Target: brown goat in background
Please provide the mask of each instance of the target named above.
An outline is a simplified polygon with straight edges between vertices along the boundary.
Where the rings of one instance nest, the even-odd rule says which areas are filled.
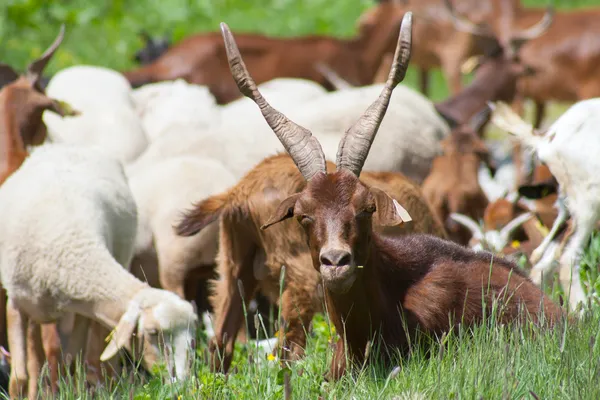
[[[483,140],[478,136],[478,132],[489,121],[490,111],[487,107],[481,113],[474,118],[469,126],[461,126],[453,130],[450,135],[442,141],[443,155],[436,157],[433,161],[431,171],[422,186],[423,194],[438,216],[444,223],[450,238],[454,241],[464,245],[468,244],[471,234],[469,230],[453,221],[449,216],[452,212],[464,214],[476,220],[481,218],[488,203],[487,197],[480,186],[478,180],[478,171],[481,162],[485,162],[493,171],[490,154]]]
[[[476,323],[491,313],[494,301],[499,301],[498,320],[503,323],[530,318],[537,322],[541,312],[553,323],[562,317],[563,311],[506,260],[492,258],[489,253],[474,253],[460,246],[429,235],[415,234],[386,237],[373,230],[374,213],[380,226],[397,226],[411,219],[407,211],[385,192],[361,182],[359,176],[368,152],[387,109],[393,89],[404,78],[410,57],[412,14],[406,13],[404,18],[390,75],[380,96],[357,122],[347,130],[338,150],[335,173],[328,173],[324,153],[319,143],[308,130],[294,123],[269,105],[259,92],[244,63],[231,33],[225,24],[221,24],[232,74],[241,92],[258,105],[265,119],[290,155],[307,183],[303,190],[283,200],[262,229],[266,229],[292,217],[304,228],[314,268],[319,271],[323,283],[328,314],[341,336],[331,365],[330,376],[335,379],[346,371],[346,348],[352,361],[361,362],[366,348],[374,339],[385,346],[405,351],[417,331],[432,335],[438,335],[453,328],[459,322],[466,326]],[[382,354],[370,354],[387,360],[385,350]],[[234,246],[243,247],[238,241]]]
[[[211,344],[211,352],[218,350],[220,354],[213,354],[213,364],[214,369],[228,371],[237,334],[243,323],[242,300],[238,287],[238,279],[243,284],[244,300],[247,305],[256,291],[260,291],[276,304],[281,303],[281,312],[286,325],[285,335],[280,336],[291,354],[283,355],[294,359],[303,355],[305,342],[305,332],[316,312],[322,311],[322,299],[317,296],[317,289],[320,279],[312,264],[304,233],[296,221],[287,221],[262,232],[260,227],[276,210],[282,200],[305,189],[306,183],[288,155],[276,155],[266,159],[251,170],[237,184],[226,193],[208,198],[187,212],[177,228],[178,234],[186,236],[195,234],[216,219],[220,217],[220,232],[218,262],[219,280],[215,281],[211,301],[214,311],[215,343]],[[368,185],[384,190],[405,207],[416,220],[396,227],[380,226],[376,212],[373,223],[374,227],[388,235],[400,235],[412,232],[430,233],[445,238],[443,227],[429,208],[416,185],[399,173],[373,172],[366,171],[360,179]],[[285,265],[284,288],[279,288],[281,269]],[[327,166],[330,171],[336,170],[334,164],[329,162]]]
[[[384,54],[390,43],[395,41],[400,21],[396,16],[382,9],[376,12],[377,25],[375,29],[363,30],[357,37],[350,39],[341,39],[324,36],[312,36],[292,38],[279,38],[253,34],[240,35],[239,44],[247,58],[247,62],[255,72],[257,82],[261,83],[280,77],[302,78],[312,80],[322,85],[329,90],[335,89],[327,78],[319,71],[318,65],[323,64],[333,69],[345,80],[354,85],[361,86],[371,84]],[[169,49],[153,63],[123,73],[134,87],[153,82],[182,78],[191,83],[207,86],[220,105],[239,98],[240,94],[230,76],[228,68],[226,52],[219,33],[207,33],[188,37]]]

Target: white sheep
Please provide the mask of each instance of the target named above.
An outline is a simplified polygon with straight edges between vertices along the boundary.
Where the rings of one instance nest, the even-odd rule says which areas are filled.
[[[182,79],[167,81],[145,85],[132,91],[132,97],[139,117],[149,142],[153,142],[162,134],[184,130],[194,131],[210,129],[220,124],[220,109],[217,105],[215,99],[206,86],[191,84]]]
[[[365,165],[365,169],[384,171],[399,171],[419,182],[427,176],[433,159],[441,151],[439,141],[449,134],[449,128],[435,110],[433,103],[412,89],[399,85],[392,97],[388,111],[381,125],[378,135],[382,140],[375,142]],[[281,144],[274,136],[266,123],[254,109],[249,109],[255,113],[233,113],[229,115],[222,115],[220,128],[207,132],[180,131],[160,136],[133,165],[139,167],[155,163],[159,160],[179,155],[190,155],[217,158],[239,179],[250,169],[267,156],[283,151]],[[303,101],[301,105],[293,102],[277,102],[264,95],[272,105],[294,121],[311,130],[319,140],[328,159],[335,160],[339,140],[345,129],[355,121],[356,115],[365,110],[380,93],[383,85],[372,85],[363,87],[328,93],[313,99]]]
[[[172,226],[180,219],[182,210],[186,209],[194,202],[224,191],[235,184],[235,178],[222,164],[215,160],[187,157],[174,157],[129,174],[129,184],[138,207],[138,231],[135,249],[135,256],[132,262],[132,273],[142,280],[147,280],[150,285],[172,291],[183,298],[185,280],[193,280],[192,275],[207,278],[213,275],[218,243],[218,221],[214,222],[199,234],[191,237],[177,236]]]
[[[130,162],[139,156],[145,149],[148,143],[142,124],[135,110],[131,95],[131,89],[127,80],[117,72],[106,68],[82,65],[70,67],[62,70],[52,77],[46,89],[48,96],[66,101],[74,108],[82,113],[78,116],[68,119],[62,119],[49,113],[44,114],[43,119],[48,128],[49,141],[83,145],[98,145],[110,155],[123,162]]]
[[[149,369],[164,356],[171,371],[174,367],[177,378],[184,378],[188,374],[197,317],[191,304],[168,291],[151,288],[133,276],[124,268],[132,258],[136,233],[136,207],[121,164],[95,148],[55,144],[48,144],[37,150],[0,188],[0,218],[4,226],[0,233],[0,277],[8,295],[8,332],[12,357],[11,396],[16,396],[27,387],[27,361],[26,336],[28,319],[41,323],[56,321],[66,313],[76,313],[76,320],[68,345],[69,353],[75,354],[85,347],[90,319],[113,331],[109,344],[99,358],[103,361],[110,359],[122,348],[131,349],[134,336],[137,350],[143,347],[142,364]]]
[[[565,205],[574,222],[574,231],[560,257],[560,283],[568,298],[572,309],[587,299],[581,285],[579,273],[579,264],[582,253],[600,216],[600,157],[600,137],[597,130],[600,125],[600,99],[596,98],[579,102],[571,107],[543,134],[534,131],[533,127],[525,122],[505,104],[498,103],[492,120],[495,124],[513,134],[527,146],[535,151],[539,159],[546,164],[560,185],[559,194],[565,198]],[[554,224],[561,223],[559,217]]]

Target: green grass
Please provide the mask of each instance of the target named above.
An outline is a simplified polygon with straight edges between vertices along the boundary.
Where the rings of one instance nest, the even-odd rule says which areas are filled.
[[[433,343],[430,358],[421,351],[404,360],[398,360],[399,370],[395,376],[378,366],[369,366],[335,383],[323,383],[322,375],[328,369],[331,356],[330,329],[322,316],[315,317],[305,359],[290,366],[293,399],[332,398],[382,399],[403,398],[443,399],[458,398],[518,398],[533,399],[533,392],[539,399],[600,399],[599,370],[600,355],[599,340],[600,312],[595,311],[565,331],[524,333],[523,329],[492,324],[476,327],[473,332],[460,332],[447,338],[446,348]],[[97,64],[120,70],[132,67],[131,57],[142,44],[136,33],[145,28],[155,35],[171,31],[175,42],[191,33],[215,30],[221,21],[226,21],[234,31],[250,31],[285,36],[319,33],[346,37],[354,34],[356,18],[373,3],[368,0],[167,0],[124,1],[54,0],[5,0],[0,3],[0,60],[21,69],[33,58],[39,55],[54,38],[62,21],[68,25],[66,39],[49,68],[50,73],[74,64]],[[96,393],[97,398],[167,399],[176,398],[278,399],[283,397],[280,367],[278,361],[265,361],[259,365],[247,361],[252,349],[238,343],[234,363],[236,373],[227,376],[211,373],[202,361],[205,347],[199,346],[197,375],[182,384],[172,385],[158,376],[146,382],[139,376],[117,380],[111,388],[100,388]],[[586,255],[582,272],[586,287],[600,289],[597,267],[600,257],[600,238],[595,237]],[[69,380],[64,382],[60,399],[88,399],[91,394]],[[447,97],[447,88],[440,74],[437,70],[432,78],[433,100]],[[555,5],[563,9],[600,4],[600,0],[554,0]],[[411,68],[406,83],[416,88],[416,72]],[[564,110],[564,105],[553,105],[550,120]],[[542,6],[546,1],[524,0],[524,4]]]

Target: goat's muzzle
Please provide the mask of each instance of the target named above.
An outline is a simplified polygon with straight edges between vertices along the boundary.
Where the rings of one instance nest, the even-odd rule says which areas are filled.
[[[320,255],[320,271],[325,287],[329,290],[335,293],[340,294],[346,293],[352,286],[356,278],[356,267],[351,253],[345,250],[331,249],[332,250],[322,251]]]

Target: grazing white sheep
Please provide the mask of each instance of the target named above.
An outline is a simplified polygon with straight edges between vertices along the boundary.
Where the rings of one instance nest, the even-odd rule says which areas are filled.
[[[131,88],[128,82],[121,74],[106,68],[90,66],[74,66],[59,71],[50,81],[46,89],[48,96],[66,101],[74,108],[80,111],[80,115],[69,119],[62,119],[49,113],[44,113],[43,119],[48,128],[49,138],[52,142],[58,142],[83,145],[97,145],[110,155],[123,162],[130,162],[139,156],[147,146],[147,139],[131,98]]]
[[[132,262],[132,273],[142,280],[147,280],[150,285],[172,291],[184,299],[185,283],[194,284],[194,277],[202,279],[212,277],[218,245],[218,221],[214,222],[199,234],[191,237],[177,236],[172,226],[180,219],[181,212],[194,202],[224,191],[235,184],[235,177],[219,162],[214,160],[188,157],[174,157],[129,174],[129,183],[138,207],[138,231],[135,249],[135,256]]]
[[[433,159],[441,150],[439,141],[449,133],[449,128],[439,115],[430,101],[412,89],[399,85],[392,97],[388,112],[381,125],[378,135],[384,139],[375,142],[365,165],[366,170],[399,171],[419,182],[427,176]],[[220,128],[205,132],[180,131],[160,136],[133,165],[137,167],[154,164],[160,160],[178,155],[189,155],[215,158],[223,162],[238,179],[264,158],[284,150],[264,120],[251,108],[254,113],[244,112],[222,115]],[[355,88],[325,94],[314,99],[306,100],[299,103],[268,100],[272,105],[294,121],[311,130],[319,140],[328,159],[334,161],[340,137],[347,126],[353,123],[359,110],[363,111],[380,93],[383,85],[372,85],[367,87]]]
[[[163,134],[183,130],[196,131],[209,129],[220,124],[220,110],[213,96],[209,91],[207,87],[188,83],[182,79],[145,85],[132,91],[132,97],[139,117],[149,142],[153,142],[157,138]]]
[[[76,313],[76,320],[68,345],[68,353],[75,354],[85,347],[89,323],[92,319],[114,332],[100,359],[104,361],[111,358],[122,348],[131,349],[132,341],[136,340],[135,349],[143,348],[142,364],[149,369],[161,359],[166,359],[170,372],[174,367],[177,378],[187,377],[197,319],[192,305],[170,292],[152,288],[137,279],[124,268],[132,258],[136,233],[136,207],[121,164],[95,148],[53,144],[39,148],[0,188],[0,219],[4,227],[0,231],[0,277],[8,296],[8,325],[9,343],[12,355],[11,396],[22,395],[27,385],[27,357],[26,342],[27,324],[30,319],[37,323],[56,321],[66,313]]]
[[[498,103],[492,120],[495,124],[513,134],[527,146],[534,150],[541,161],[545,163],[560,185],[559,195],[565,197],[565,205],[574,222],[574,231],[560,257],[560,283],[569,300],[570,307],[574,309],[580,303],[585,301],[585,294],[581,285],[579,273],[579,264],[582,253],[600,216],[600,156],[600,138],[598,130],[600,123],[600,98],[579,101],[571,107],[543,134],[534,131],[533,127],[525,122],[505,104]],[[561,222],[558,217],[554,225]]]

